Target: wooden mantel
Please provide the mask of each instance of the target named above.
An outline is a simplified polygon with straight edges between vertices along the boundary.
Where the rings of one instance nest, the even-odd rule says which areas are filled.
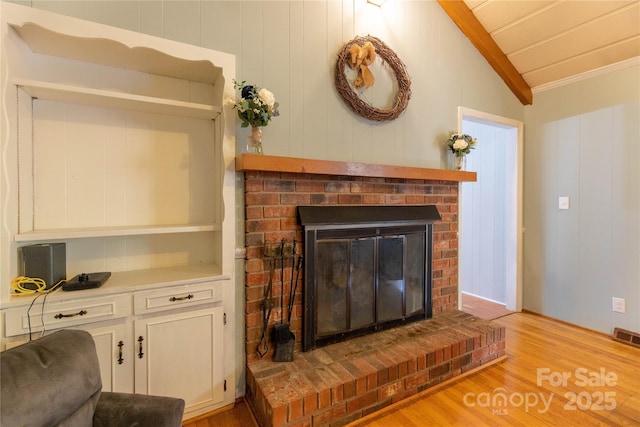
[[[367,164],[363,163],[332,161],[249,154],[242,154],[236,157],[236,171],[260,171],[314,174],[352,176],[394,178],[449,181],[466,182],[477,182],[477,173],[473,172],[400,166]]]

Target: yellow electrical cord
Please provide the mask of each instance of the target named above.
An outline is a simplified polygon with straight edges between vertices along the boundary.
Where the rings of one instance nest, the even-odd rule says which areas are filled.
[[[11,281],[11,287],[16,295],[30,295],[38,293],[46,292],[46,283],[43,279],[39,278],[34,278],[23,276],[18,276]],[[33,285],[27,288],[26,285]]]

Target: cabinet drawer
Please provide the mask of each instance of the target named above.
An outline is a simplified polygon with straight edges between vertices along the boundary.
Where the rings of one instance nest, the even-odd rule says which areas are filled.
[[[81,299],[70,301],[47,301],[43,309],[41,300],[36,302],[27,313],[28,307],[24,307],[8,309],[5,316],[6,336],[12,336],[26,334],[43,330],[43,324],[47,330],[58,329],[118,318],[127,317],[131,311],[130,295],[120,295],[99,298]]]
[[[143,314],[190,306],[194,306],[222,301],[222,285],[217,282],[204,282],[206,283],[193,284],[181,286],[176,286],[153,291],[145,291],[134,294],[134,315]]]

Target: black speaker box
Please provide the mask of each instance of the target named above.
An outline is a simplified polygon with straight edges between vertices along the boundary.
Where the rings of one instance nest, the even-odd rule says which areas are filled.
[[[21,263],[22,269],[21,275],[32,278],[39,278],[44,280],[46,284],[46,289],[49,289],[61,280],[66,279],[66,243],[51,243],[49,244],[38,244],[21,247],[20,249],[22,261]],[[29,287],[28,283],[25,287]]]

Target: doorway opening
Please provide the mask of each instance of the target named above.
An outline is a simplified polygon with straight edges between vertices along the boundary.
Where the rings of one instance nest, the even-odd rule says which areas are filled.
[[[510,311],[520,311],[522,307],[522,178],[523,126],[522,122],[465,108],[459,106],[458,113],[459,130],[463,133],[471,135],[479,141],[467,159],[467,170],[476,171],[478,175],[477,182],[460,184],[459,227],[459,308],[463,309],[463,300],[485,307],[492,304]]]

